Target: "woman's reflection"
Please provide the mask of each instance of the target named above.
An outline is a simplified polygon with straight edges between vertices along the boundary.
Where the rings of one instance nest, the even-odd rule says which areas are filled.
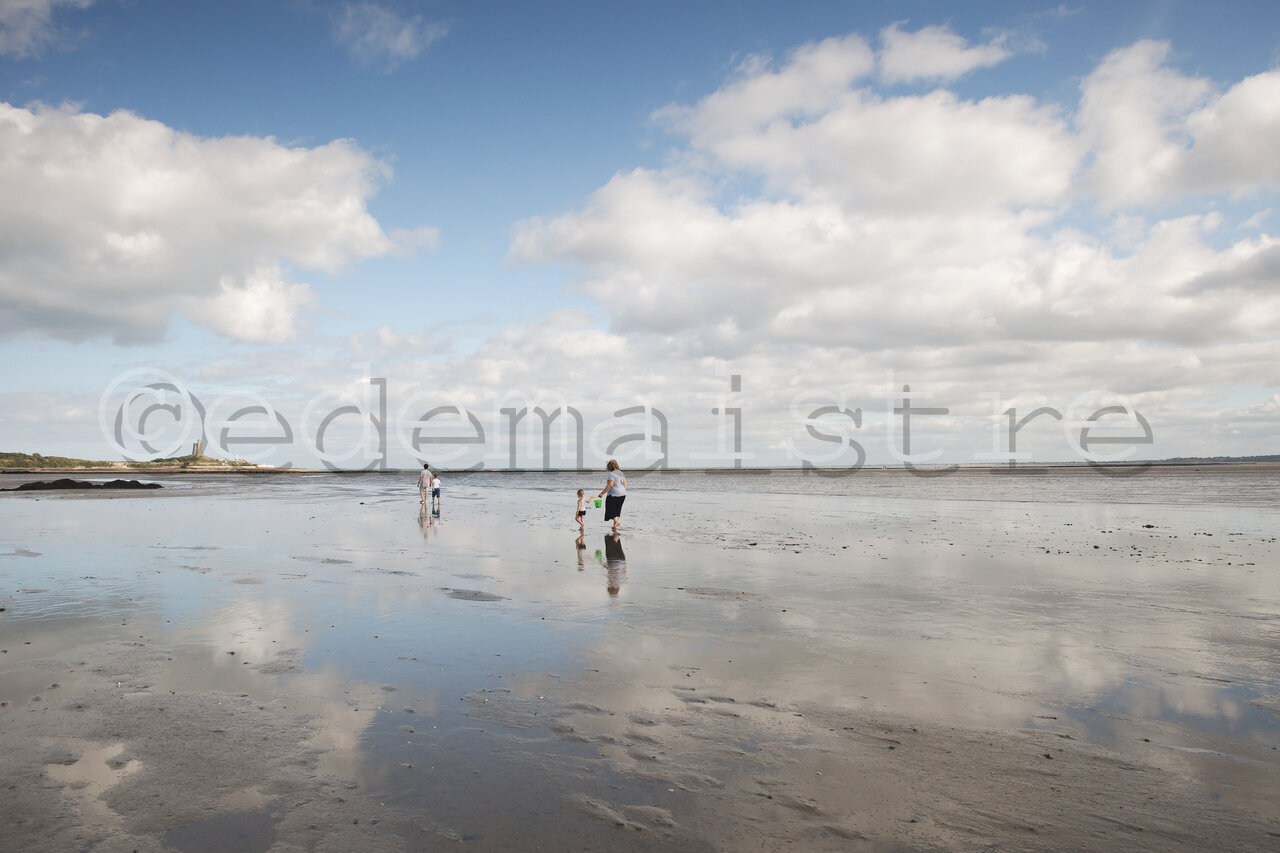
[[[604,564],[607,571],[607,578],[606,582],[608,594],[614,596],[618,595],[621,583],[626,573],[626,557],[622,548],[620,535],[607,532],[604,536]]]

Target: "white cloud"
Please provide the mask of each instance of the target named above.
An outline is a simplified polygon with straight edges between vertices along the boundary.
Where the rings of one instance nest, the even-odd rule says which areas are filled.
[[[866,350],[1007,342],[1139,340],[1184,345],[1280,334],[1280,298],[1257,285],[1272,269],[1269,237],[1214,249],[1218,214],[1117,219],[1123,252],[1060,219],[1082,195],[1081,167],[1106,200],[1145,196],[1165,173],[1190,174],[1174,157],[1161,164],[1175,125],[1207,102],[1208,85],[1163,67],[1168,46],[1146,42],[1108,56],[1084,84],[1077,135],[1063,117],[1070,109],[1015,95],[966,101],[945,90],[886,98],[859,86],[866,44],[853,37],[800,48],[780,70],[758,61],[696,105],[663,109],[657,116],[689,139],[669,169],[618,174],[574,214],[522,222],[510,247],[514,259],[566,263],[584,270],[577,286],[605,306],[616,328],[699,335],[709,348],[729,352],[769,343],[804,342]],[[1206,127],[1266,128],[1269,81],[1257,76],[1234,88],[1196,121]],[[767,193],[724,200],[717,189],[724,178],[763,177]],[[1231,294],[1244,287],[1255,295],[1247,305]],[[1220,160],[1236,164],[1234,150]]]
[[[1244,193],[1280,189],[1280,112],[1280,71],[1272,70],[1251,76],[1218,93],[1210,81],[1185,75],[1168,65],[1171,46],[1163,42],[1146,41],[1112,52],[1083,82],[1078,124],[1094,155],[1087,188],[1110,208],[1144,205],[1195,194]]]
[[[1262,227],[1264,222],[1271,216],[1272,211],[1270,206],[1257,212],[1240,224],[1240,229],[1258,229]]]
[[[512,253],[529,260],[570,262],[586,269],[579,286],[608,310],[616,328],[702,334],[710,349],[778,342],[805,342],[870,350],[912,346],[950,346],[995,341],[1099,341],[1137,339],[1181,343],[1249,337],[1280,331],[1280,299],[1268,296],[1245,305],[1225,294],[1230,282],[1256,281],[1264,243],[1240,243],[1227,251],[1216,252],[1204,241],[1216,220],[1197,216],[1157,222],[1146,229],[1130,253],[1119,257],[1087,236],[1065,228],[1046,236],[1036,233],[1048,222],[1044,214],[976,210],[959,217],[924,210],[894,215],[851,212],[834,205],[756,200],[721,211],[695,182],[639,171],[617,177],[595,194],[582,213],[524,223],[513,240]],[[1203,292],[1207,275],[1219,282],[1213,298],[1191,298],[1185,290],[1194,284]]]
[[[1280,188],[1280,158],[1276,153],[1280,148],[1280,71],[1273,70],[1249,77],[1236,84],[1204,108],[1187,117],[1186,129],[1195,140],[1194,148],[1187,155],[1182,184],[1186,189],[1212,192],[1221,190],[1250,191],[1259,187]]]
[[[501,457],[499,403],[510,395],[581,405],[592,423],[608,413],[607,396],[622,391],[646,396],[672,419],[674,452],[706,451],[717,434],[711,393],[728,392],[727,372],[741,373],[748,449],[780,448],[797,430],[787,414],[794,397],[814,389],[865,408],[869,426],[859,434],[874,465],[887,461],[883,388],[889,375],[936,394],[927,404],[950,406],[955,417],[918,423],[920,450],[949,440],[949,460],[991,448],[989,392],[1007,400],[1024,393],[1057,407],[1100,389],[1128,396],[1156,428],[1155,456],[1274,451],[1275,405],[1231,407],[1221,401],[1231,388],[1280,389],[1280,244],[1261,215],[1250,218],[1246,236],[1221,224],[1247,214],[1217,212],[1229,193],[1257,192],[1251,211],[1267,207],[1276,182],[1273,70],[1219,87],[1171,68],[1169,46],[1144,42],[1108,55],[1084,81],[1079,103],[1048,103],[1010,93],[969,100],[947,90],[895,95],[876,90],[875,55],[857,35],[800,47],[780,63],[751,56],[717,92],[655,114],[678,138],[666,168],[621,171],[570,213],[518,222],[509,251],[514,260],[570,266],[579,272],[574,286],[597,302],[609,328],[584,312],[561,312],[492,334],[471,352],[459,353],[449,330],[398,324],[353,336],[333,352],[281,348],[218,360],[204,378],[232,383],[255,372],[268,390],[287,373],[293,394],[352,393],[354,361],[388,378],[393,411],[409,396],[476,406]],[[225,333],[253,340],[279,340],[297,332],[310,290],[289,280],[293,266],[331,270],[360,258],[438,241],[434,228],[383,234],[364,207],[384,167],[348,143],[292,150],[268,140],[198,140],[134,117],[20,110],[0,121],[0,198],[38,198],[21,210],[0,201],[0,319],[10,331],[26,326],[71,337],[106,331],[124,339],[158,334],[174,309]],[[1039,460],[1072,458],[1059,425],[1019,439]],[[41,144],[9,145],[10,124],[49,122]],[[115,121],[119,141],[110,145],[101,126]]]
[[[898,420],[887,411],[895,404],[882,394],[889,376],[933,397],[916,396],[916,404],[949,407],[948,416],[917,419],[913,426],[917,450],[945,447],[949,461],[976,461],[975,454],[992,449],[992,423],[1008,424],[987,394],[1000,395],[999,411],[1016,404],[1023,414],[1042,404],[1066,412],[1081,394],[1097,408],[1124,397],[1150,420],[1157,439],[1144,456],[1209,455],[1221,452],[1223,431],[1243,417],[1247,410],[1205,405],[1231,386],[1280,383],[1280,345],[1275,341],[1205,345],[1194,350],[1129,341],[1087,342],[985,342],[948,347],[916,347],[906,340],[893,347],[863,352],[799,342],[783,346],[769,341],[722,360],[694,335],[671,336],[634,329],[603,331],[585,314],[560,310],[532,324],[502,329],[469,354],[446,357],[413,347],[414,334],[385,327],[369,334],[363,346],[300,359],[287,390],[305,395],[332,393],[332,404],[364,402],[364,366],[386,380],[395,464],[410,464],[403,438],[421,413],[439,405],[457,403],[469,408],[485,426],[487,446],[464,448],[468,465],[489,453],[488,465],[504,465],[508,456],[509,419],[499,408],[571,405],[583,412],[589,438],[597,425],[608,424],[619,407],[647,402],[668,417],[674,464],[709,464],[689,455],[714,451],[723,419],[710,412],[714,406],[742,406],[744,443],[756,465],[788,462],[777,448],[805,433],[792,415],[794,402],[804,413],[834,397],[865,412],[864,427],[854,436],[866,447],[871,465],[891,462],[886,426]],[[1019,448],[1034,451],[1036,460],[1079,460],[1060,423],[1047,419],[1019,437]],[[1250,408],[1255,416],[1232,440],[1239,453],[1274,452],[1274,414]],[[520,460],[537,465],[541,454],[534,421],[528,422],[519,447]],[[269,395],[296,425],[305,401]],[[588,458],[600,454],[610,438],[632,430],[614,429]],[[731,392],[730,373],[742,376],[742,392]],[[561,437],[555,433],[553,453],[560,453]]]
[[[515,260],[565,264],[581,272],[574,286],[601,304],[614,335],[626,342],[623,359],[674,388],[698,388],[711,360],[725,358],[750,378],[756,411],[778,413],[799,380],[846,394],[878,384],[888,370],[974,406],[983,393],[1041,392],[1062,401],[1099,387],[1131,395],[1164,423],[1192,424],[1179,432],[1176,452],[1209,452],[1225,426],[1205,423],[1197,412],[1229,386],[1280,384],[1272,357],[1280,336],[1277,239],[1264,232],[1229,241],[1212,194],[1276,189],[1274,71],[1252,76],[1215,95],[1214,86],[1168,67],[1168,46],[1145,42],[1111,54],[1085,79],[1079,105],[1046,103],[1013,94],[968,101],[944,89],[921,95],[884,96],[870,86],[865,42],[850,36],[797,49],[780,68],[754,58],[719,90],[692,104],[668,106],[654,115],[684,139],[664,169],[620,172],[569,214],[525,220],[515,229],[510,252]],[[521,365],[538,365],[541,331],[529,330],[520,353],[511,341],[499,368],[487,349],[488,377],[525,376]],[[1260,425],[1249,438],[1252,453],[1266,444]],[[1178,216],[1159,206],[1171,200],[1181,201]]]
[[[762,176],[774,191],[794,197],[832,201],[854,209],[960,209],[1012,203],[1055,203],[1066,194],[1082,152],[1057,107],[1037,105],[1031,98],[1015,95],[966,102],[946,90],[887,98],[857,84],[871,69],[871,52],[860,38],[831,39],[793,52],[791,63],[776,72],[761,62],[748,63],[743,74],[692,106],[670,106],[658,111],[654,117],[690,139],[687,157],[695,171],[707,168],[701,158],[711,155],[712,167]]]
[[[1205,103],[1212,90],[1207,80],[1188,77],[1164,65],[1170,50],[1168,43],[1147,41],[1110,53],[1083,82],[1078,123],[1094,154],[1090,188],[1111,206],[1147,202],[1171,186],[1189,141],[1183,129],[1186,116],[1193,109]]]
[[[58,8],[83,9],[93,4],[94,0],[0,0],[0,56],[11,56],[18,58],[38,57],[46,47],[57,43],[61,35],[54,18]]]
[[[69,109],[21,108],[0,103],[0,334],[36,333],[77,340],[107,335],[122,343],[160,338],[173,310],[223,333],[252,340],[276,340],[296,329],[296,313],[307,303],[306,288],[285,280],[289,268],[336,272],[354,261],[391,252],[394,245],[365,207],[389,168],[345,139],[312,148],[287,147],[270,138],[242,137],[200,138],[123,111],[104,116]]]
[[[346,3],[334,19],[334,37],[358,61],[366,65],[381,64],[389,72],[408,60],[414,59],[433,43],[447,34],[448,28],[444,23],[427,21],[421,15],[403,16],[395,10],[372,2]]]
[[[749,56],[739,64],[736,77],[693,107],[671,105],[656,113],[657,117],[689,133],[699,145],[712,148],[716,139],[757,131],[779,121],[826,113],[833,101],[847,92],[851,83],[869,74],[875,65],[873,55],[865,40],[855,34],[840,38],[832,38],[800,47],[791,53],[786,64],[778,71],[771,70],[769,57],[758,54]]]
[[[881,78],[890,83],[913,82],[920,80],[952,80],[976,69],[996,65],[1011,56],[1012,52],[1004,46],[1005,39],[999,35],[986,44],[972,46],[963,38],[946,27],[929,25],[914,32],[903,31],[897,23],[883,29],[880,34],[881,49],[878,54],[879,71]]]
[[[269,448],[270,461],[318,465],[308,454],[302,416],[310,400],[323,399],[320,413],[351,403],[376,413],[378,401],[366,376],[385,378],[393,465],[411,466],[408,437],[422,412],[455,402],[468,408],[484,423],[486,446],[461,446],[456,464],[505,465],[509,454],[509,419],[500,408],[571,405],[583,412],[588,436],[623,406],[648,402],[668,417],[674,464],[712,464],[689,454],[715,451],[723,418],[710,410],[725,405],[743,407],[743,437],[753,465],[789,462],[777,448],[806,434],[791,412],[807,412],[834,397],[865,412],[864,427],[856,433],[873,465],[892,463],[886,429],[894,403],[881,395],[890,377],[934,396],[916,402],[951,408],[947,417],[920,418],[912,424],[917,450],[945,447],[948,461],[976,461],[974,454],[992,449],[992,423],[1008,424],[985,394],[999,394],[1001,410],[1015,404],[1023,414],[1042,404],[1066,411],[1078,394],[1095,401],[1123,395],[1151,421],[1157,439],[1146,456],[1214,455],[1228,446],[1241,453],[1274,452],[1275,415],[1222,400],[1231,387],[1280,387],[1280,340],[1204,344],[1192,348],[1130,340],[1076,342],[987,340],[950,346],[922,346],[907,338],[874,350],[762,338],[732,354],[701,334],[670,335],[631,327],[604,331],[587,312],[557,311],[537,320],[493,333],[472,352],[453,352],[440,338],[450,330],[404,324],[377,328],[343,341],[304,339],[272,349],[225,346],[223,357],[203,350],[201,365],[175,371],[212,411],[228,412],[255,401],[244,395],[255,390],[295,427],[295,446]],[[1037,461],[1078,460],[1060,423],[1045,418],[1019,437],[1019,448],[1033,451]],[[541,446],[533,419],[525,423],[519,451],[521,462],[540,464]],[[597,444],[599,454],[611,438],[634,431],[615,425]],[[729,374],[742,376],[742,392],[731,393]],[[560,434],[555,433],[553,454],[564,463]],[[448,427],[452,436],[470,433],[462,422]],[[80,407],[94,415],[98,402],[90,398]],[[0,426],[20,427],[11,417],[0,417]],[[428,447],[433,462],[444,448]],[[351,460],[358,466],[373,460],[371,456]],[[1250,404],[1269,393],[1248,394]]]
[[[191,312],[192,317],[212,329],[228,336],[256,342],[278,342],[292,339],[297,333],[298,312],[313,301],[309,285],[291,283],[283,279],[279,267],[256,269],[241,282],[226,276],[219,282],[219,291],[215,296],[200,301]]]
[[[1255,240],[1245,240],[1232,245],[1229,254],[1229,261],[1219,268],[1207,270],[1186,283],[1184,292],[1195,296],[1218,293],[1226,294],[1235,291],[1235,298],[1245,295],[1249,298],[1247,306],[1251,313],[1255,313],[1260,306],[1270,303],[1280,277],[1280,239],[1265,235]]]

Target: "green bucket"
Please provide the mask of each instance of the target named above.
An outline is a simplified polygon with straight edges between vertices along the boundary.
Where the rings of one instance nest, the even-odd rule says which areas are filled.
[[[602,506],[602,499],[598,497],[594,499],[594,505],[597,509]]]

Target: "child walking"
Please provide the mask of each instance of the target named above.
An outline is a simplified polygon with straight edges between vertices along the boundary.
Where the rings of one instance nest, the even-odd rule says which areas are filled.
[[[584,489],[577,490],[577,505],[575,519],[579,525],[581,531],[585,532],[585,519],[587,506]]]
[[[431,489],[432,507],[434,511],[438,513],[440,509],[441,491],[441,482],[437,474],[433,474],[430,483]]]

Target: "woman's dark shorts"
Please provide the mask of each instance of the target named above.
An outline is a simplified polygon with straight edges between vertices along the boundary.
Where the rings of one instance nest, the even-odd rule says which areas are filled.
[[[625,495],[617,496],[607,495],[605,501],[605,507],[604,520],[606,521],[621,517],[622,505],[626,497]]]

